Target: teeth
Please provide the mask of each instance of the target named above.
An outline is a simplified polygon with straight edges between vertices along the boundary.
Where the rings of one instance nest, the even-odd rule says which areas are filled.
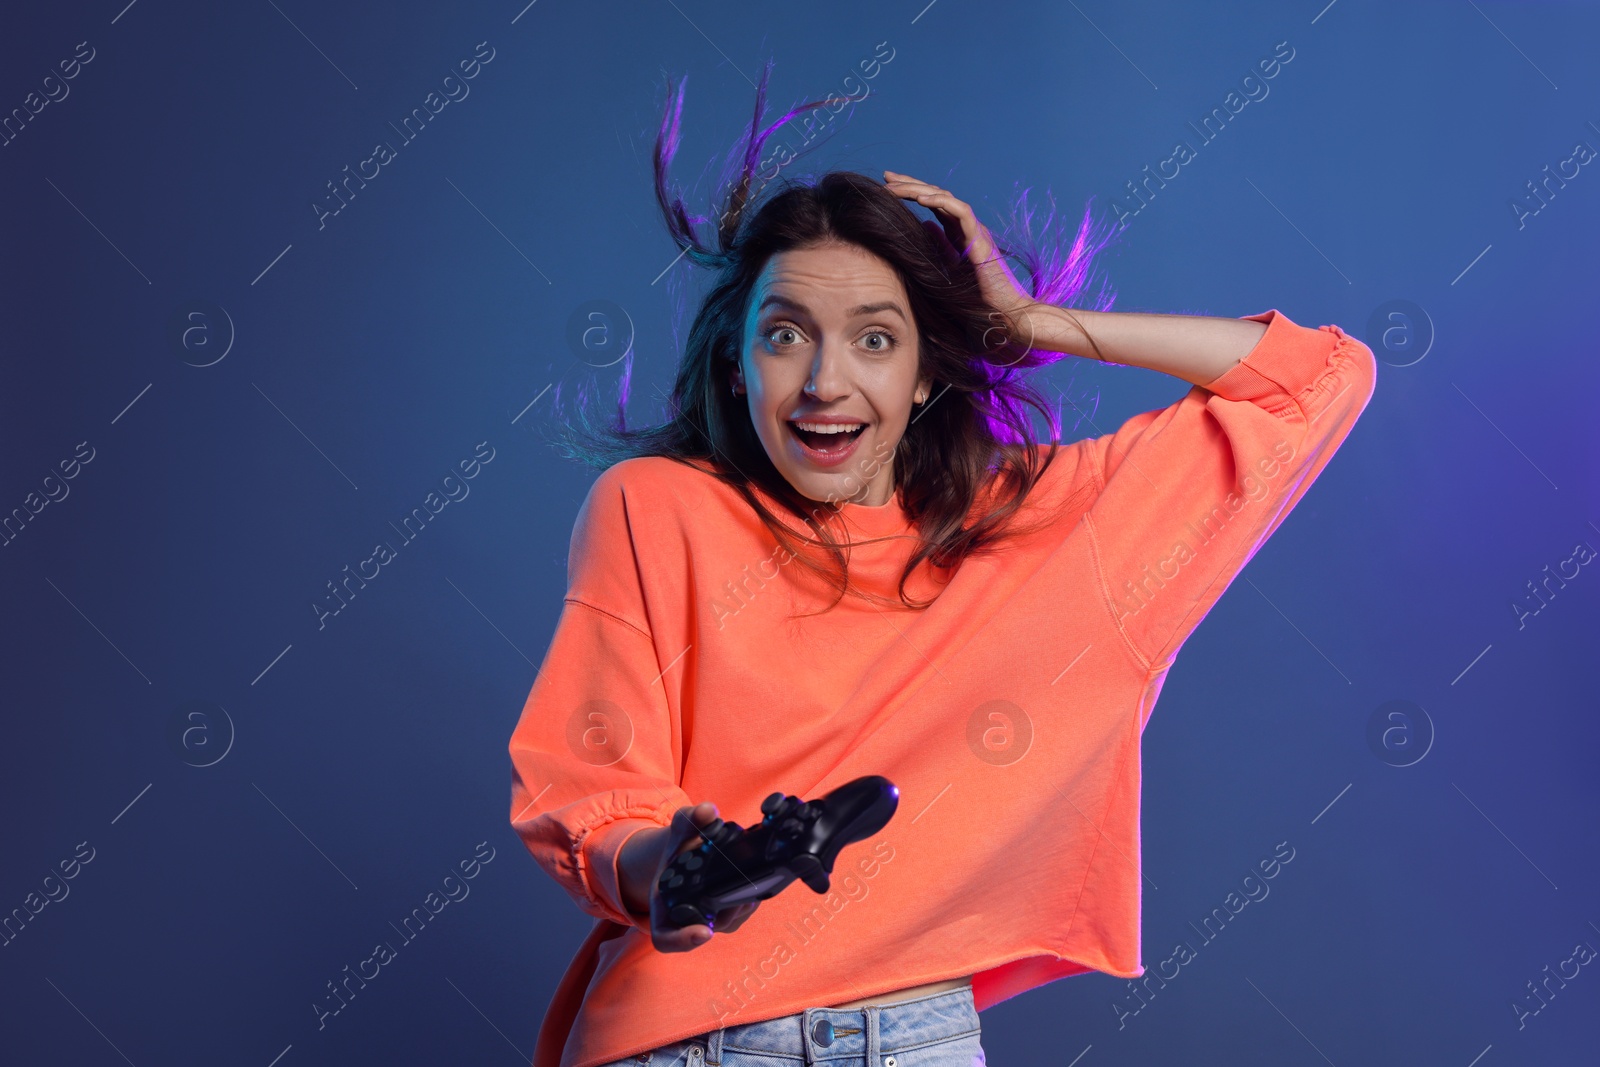
[[[863,423],[845,424],[829,424],[811,423],[796,421],[794,425],[807,431],[827,434],[838,433],[848,433],[864,427]]]

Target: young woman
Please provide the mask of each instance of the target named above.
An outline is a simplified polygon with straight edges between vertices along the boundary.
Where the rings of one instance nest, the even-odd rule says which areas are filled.
[[[511,821],[532,855],[596,922],[557,989],[539,1034],[535,1066],[798,1067],[826,1057],[881,1067],[982,1064],[977,1011],[1047,981],[1090,970],[1140,977],[1139,739],[1178,648],[1323,469],[1372,396],[1376,365],[1369,349],[1334,326],[1300,327],[1276,310],[1237,319],[1065,309],[1083,294],[1099,241],[1086,218],[1066,256],[1024,250],[1026,290],[967,203],[910,175],[833,172],[756,203],[750,194],[764,141],[785,120],[761,130],[765,79],[713,247],[703,243],[665,176],[677,145],[682,86],[673,93],[655,150],[657,198],[684,255],[719,272],[693,322],[664,425],[642,431],[577,423],[572,451],[602,467],[574,525],[563,611],[509,747],[513,768]],[[900,788],[899,811],[881,832],[842,851],[826,896],[795,883],[774,898],[718,914],[712,924],[671,929],[654,891],[657,876],[717,813],[749,827],[772,791],[813,798],[865,774],[884,774]],[[1180,401],[1068,446],[1027,372],[1068,354],[1159,370],[1192,385]],[[1030,409],[1045,415],[1053,443],[1035,443]]]

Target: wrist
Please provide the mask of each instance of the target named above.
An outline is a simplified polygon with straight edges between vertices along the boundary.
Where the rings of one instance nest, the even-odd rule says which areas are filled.
[[[661,840],[667,829],[659,826],[651,826],[636,832],[628,837],[618,854],[617,864],[619,896],[625,909],[637,916],[648,916],[650,908],[651,881],[659,864]]]
[[[1056,352],[1104,361],[1104,357],[1095,351],[1095,347],[1086,331],[1097,313],[1083,310],[1069,310],[1059,306],[1040,303],[1022,310],[1022,336],[1028,340],[1030,348]]]

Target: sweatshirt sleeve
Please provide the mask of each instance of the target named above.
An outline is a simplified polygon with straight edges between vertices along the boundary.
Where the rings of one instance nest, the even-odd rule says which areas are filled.
[[[590,915],[649,931],[649,915],[634,915],[622,904],[616,860],[625,841],[644,828],[669,825],[676,809],[691,803],[680,787],[680,736],[661,681],[662,668],[649,627],[623,488],[615,466],[602,474],[587,496],[574,527],[568,561],[568,590],[553,636],[508,746],[512,765],[511,823],[538,864]]]
[[[1205,387],[1195,386],[1173,406],[1132,417],[1115,432],[1087,441],[1091,469],[1100,486],[1086,518],[1112,614],[1132,654],[1149,671],[1168,669],[1179,647],[1319,475],[1367,405],[1376,383],[1376,363],[1371,349],[1336,326],[1302,327],[1275,309],[1245,318],[1267,324],[1267,330],[1247,356]]]

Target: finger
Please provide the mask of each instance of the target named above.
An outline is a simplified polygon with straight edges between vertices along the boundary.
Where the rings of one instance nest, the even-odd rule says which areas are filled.
[[[936,220],[924,224],[930,230],[941,234],[955,255],[959,257],[967,256],[969,243],[962,221],[946,213],[936,211]]]
[[[672,821],[669,856],[675,856],[679,853],[697,845],[700,839],[700,829],[717,818],[718,810],[713,802],[702,802],[692,807],[686,806],[678,809]]]
[[[683,952],[690,951],[708,942],[713,937],[712,928],[704,924],[696,924],[687,927],[677,928],[656,926],[652,931],[652,940],[655,948],[661,952]]]
[[[912,178],[903,176],[886,178],[885,185],[902,198],[913,198],[918,195],[947,192],[938,186]]]
[[[981,240],[981,227],[970,205],[960,200],[947,191],[931,187],[908,188],[896,191],[902,198],[914,201],[932,210],[941,220],[948,233],[952,228],[966,240]]]
[[[947,191],[934,188],[912,194],[909,190],[903,195],[935,210],[941,210],[963,219],[972,218],[975,222],[975,216],[970,206]]]
[[[936,202],[917,197],[918,202],[933,210],[936,221],[923,223],[940,230],[957,255],[965,256],[976,262],[984,261],[988,255],[989,244],[981,227],[970,213],[964,216],[947,209]]]
[[[918,185],[927,185],[931,184],[923,181],[912,176],[889,171],[884,171],[886,184],[907,185],[915,184]]]
[[[705,801],[692,805],[688,805],[678,808],[674,815],[674,824],[681,823],[687,827],[694,828],[714,817],[717,809],[714,803],[709,801]]]
[[[921,185],[930,188],[938,188],[930,183],[925,182],[912,176],[884,170],[886,183],[900,185]]]
[[[651,924],[652,942],[658,951],[669,952],[689,951],[711,940],[714,933],[714,927],[720,925],[720,917],[714,915],[710,923],[696,923],[680,927],[670,924],[665,914],[665,908],[658,891],[652,901]]]
[[[965,209],[971,210],[964,202],[958,200],[947,189],[907,176],[894,175],[885,182],[892,185],[897,194],[907,198],[915,198],[925,195],[937,195],[949,198],[951,202]]]
[[[909,179],[893,180],[886,186],[898,196],[905,199],[917,199],[923,196],[948,192],[934,185]]]
[[[695,806],[692,815],[693,824],[692,828],[688,833],[684,844],[686,849],[698,846],[704,838],[701,832],[704,828],[719,818],[719,810],[713,802],[703,802]]]
[[[941,192],[935,196],[916,198],[918,202],[934,211],[952,242],[976,263],[986,262],[994,255],[995,247],[988,231],[977,218],[970,205],[956,199],[950,194]]]

